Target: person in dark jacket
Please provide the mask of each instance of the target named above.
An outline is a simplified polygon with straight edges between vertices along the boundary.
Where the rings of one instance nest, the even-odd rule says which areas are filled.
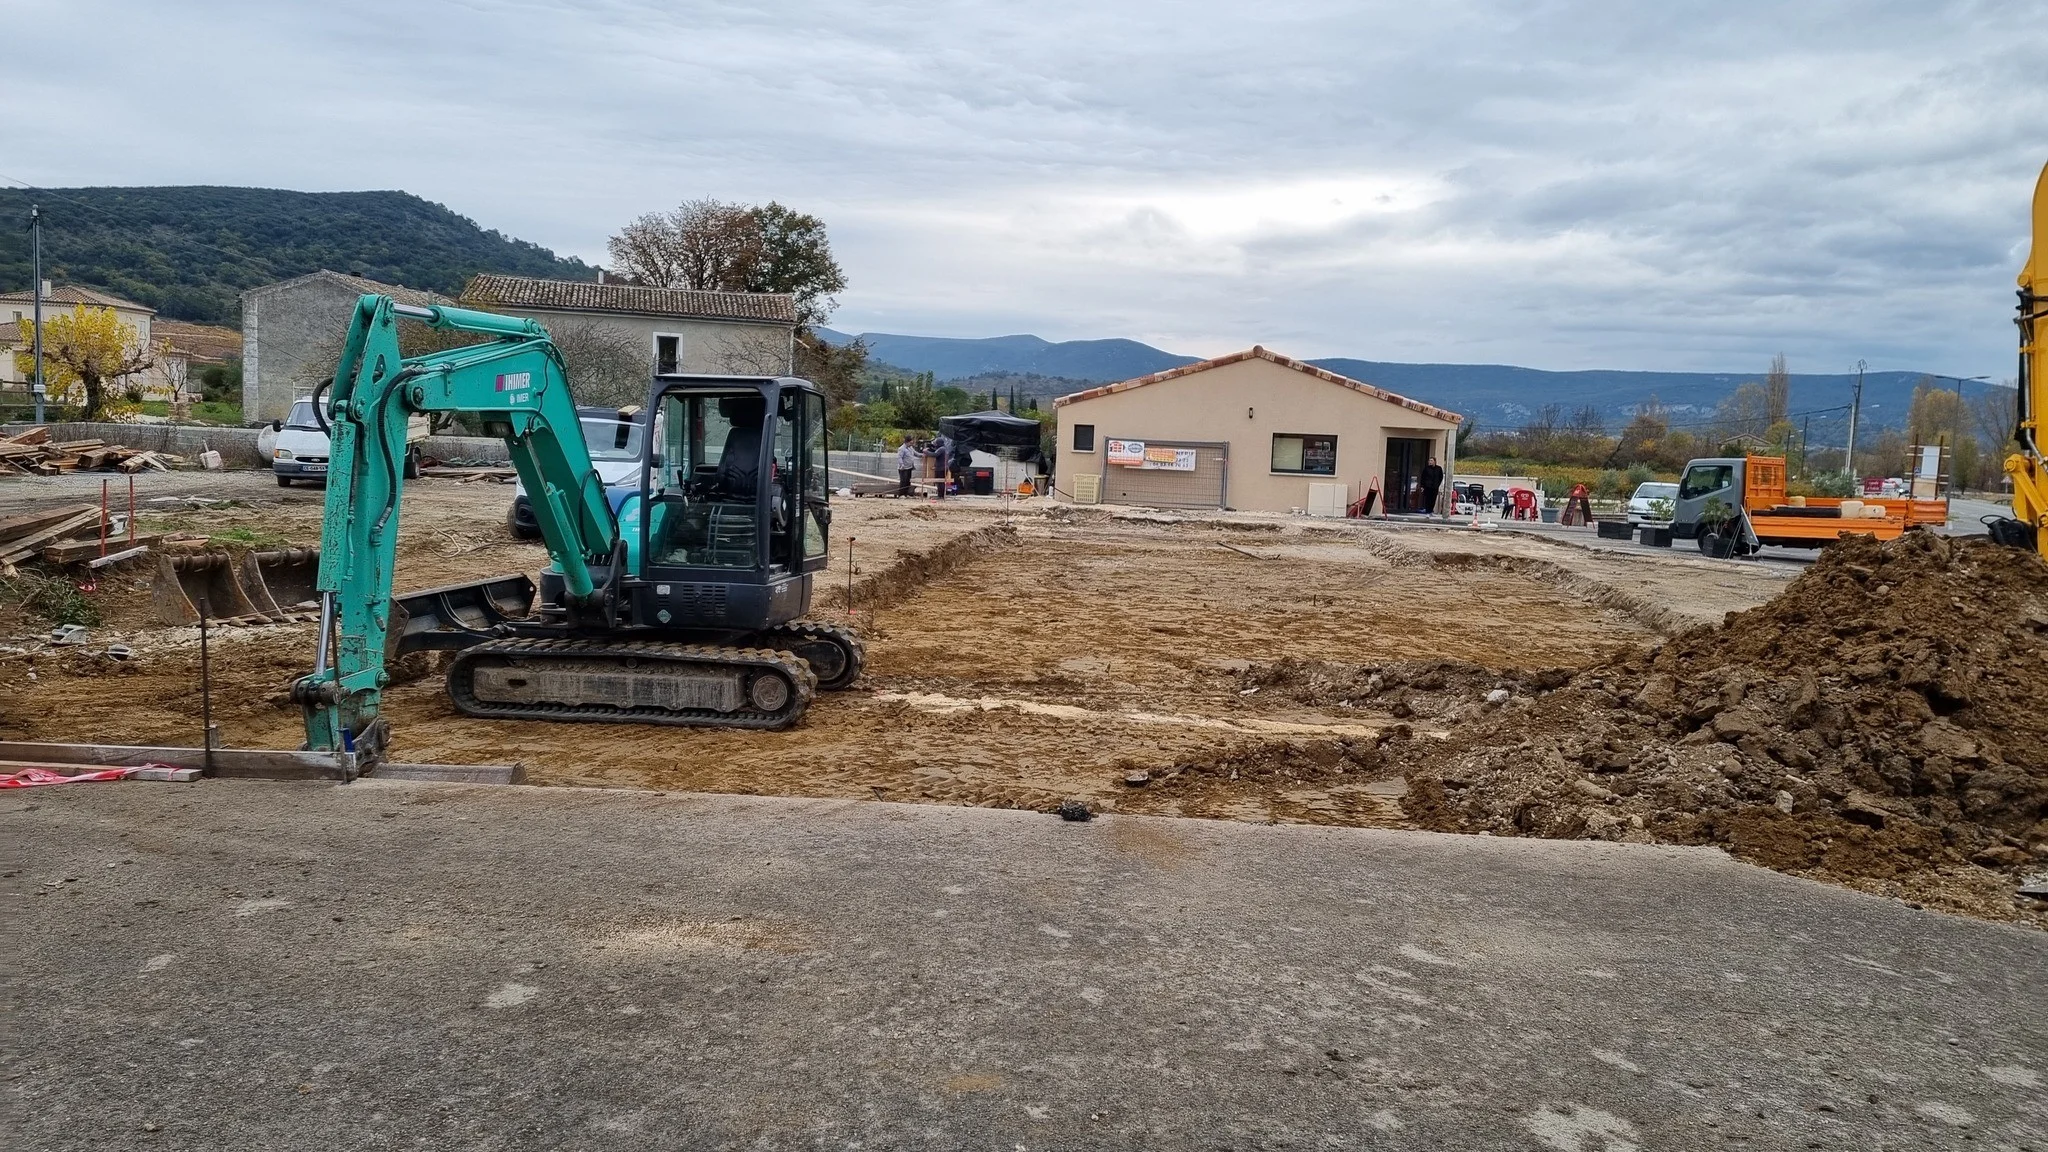
[[[1422,511],[1429,514],[1435,514],[1439,494],[1444,478],[1444,472],[1434,456],[1431,456],[1421,474]]]
[[[941,500],[945,496],[949,481],[953,450],[953,444],[950,438],[941,433],[924,449],[924,454],[934,458],[937,478],[937,495]]]

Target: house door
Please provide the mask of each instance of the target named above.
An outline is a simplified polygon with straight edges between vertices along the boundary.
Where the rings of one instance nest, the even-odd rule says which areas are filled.
[[[1390,513],[1425,513],[1431,511],[1425,504],[1422,486],[1423,470],[1435,449],[1436,441],[1431,438],[1391,437],[1387,439],[1386,461],[1383,476],[1386,509]]]

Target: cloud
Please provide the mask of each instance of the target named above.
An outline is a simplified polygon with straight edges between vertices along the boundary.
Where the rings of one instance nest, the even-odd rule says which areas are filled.
[[[92,7],[31,6],[8,17],[40,67],[9,80],[23,106],[65,110],[6,130],[7,173],[40,184],[213,182],[323,189],[403,187],[514,235],[592,259],[623,220],[695,196],[784,201],[825,217],[852,282],[834,326],[951,335],[1131,336],[1195,354],[1266,342],[1300,355],[1515,362],[1539,366],[1744,370],[1782,349],[1798,370],[1839,371],[1861,356],[1875,365],[2006,376],[2012,369],[2011,289],[2048,116],[2048,24],[1984,2],[1444,3],[874,3],[865,5],[495,1],[174,6],[131,0]]]

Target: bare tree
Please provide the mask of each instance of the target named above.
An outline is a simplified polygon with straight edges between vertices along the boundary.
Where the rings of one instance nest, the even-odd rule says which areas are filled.
[[[1787,421],[1791,383],[1784,354],[1778,353],[1773,359],[1764,382],[1766,417],[1766,427],[1777,425]]]
[[[687,201],[671,212],[646,214],[634,220],[608,241],[608,251],[621,273],[641,283],[657,286],[705,290],[740,291],[764,255],[763,239],[746,206],[707,199]]]
[[[748,332],[720,331],[705,338],[704,354],[714,366],[711,371],[737,375],[782,376],[792,372],[788,339],[785,332],[762,329]]]
[[[2016,389],[2013,384],[2001,385],[1988,385],[1967,404],[1967,417],[1971,428],[1984,446],[1988,455],[1999,461],[2014,449],[2013,437],[2018,422]]]
[[[614,407],[645,404],[650,389],[652,370],[647,349],[630,329],[601,320],[556,320],[548,326],[550,337],[562,358],[573,396],[578,404]]]
[[[705,199],[686,202],[673,212],[646,214],[633,221],[608,241],[608,249],[620,273],[643,284],[700,290],[783,293],[793,296],[800,329],[822,325],[835,307],[834,294],[846,288],[846,277],[834,258],[823,220],[773,202],[754,207]]]
[[[1761,441],[1767,436],[1772,425],[1769,393],[1766,384],[1751,381],[1741,385],[1716,408],[1716,433],[1722,441],[1746,440]]]

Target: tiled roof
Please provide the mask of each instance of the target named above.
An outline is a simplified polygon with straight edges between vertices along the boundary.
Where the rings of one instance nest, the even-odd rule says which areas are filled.
[[[73,285],[56,285],[43,299],[45,306],[58,305],[69,306],[78,304],[155,314],[155,310],[144,305],[98,291]],[[0,294],[0,302],[17,303],[29,303],[33,301],[33,292],[29,290]]]
[[[1376,398],[1434,418],[1456,424],[1464,422],[1460,414],[1415,400],[1373,385],[1336,374],[1310,364],[1274,353],[1259,345],[1248,350],[1190,364],[1156,373],[1055,398],[1053,402],[1056,407],[1147,386],[1231,364],[1258,358]]]
[[[316,280],[327,280],[337,283],[359,295],[376,294],[388,296],[398,303],[420,306],[452,304],[453,300],[434,292],[383,283],[357,276],[323,269],[312,273],[248,290],[243,296],[268,294]]]
[[[794,300],[789,294],[708,291],[531,278],[485,273],[472,277],[463,293],[461,302],[478,306],[590,312],[701,319],[716,319],[792,325],[797,321]]]
[[[175,349],[184,352],[194,360],[203,363],[214,363],[240,358],[243,354],[243,335],[233,329],[158,318],[151,325],[152,339],[169,342]]]

